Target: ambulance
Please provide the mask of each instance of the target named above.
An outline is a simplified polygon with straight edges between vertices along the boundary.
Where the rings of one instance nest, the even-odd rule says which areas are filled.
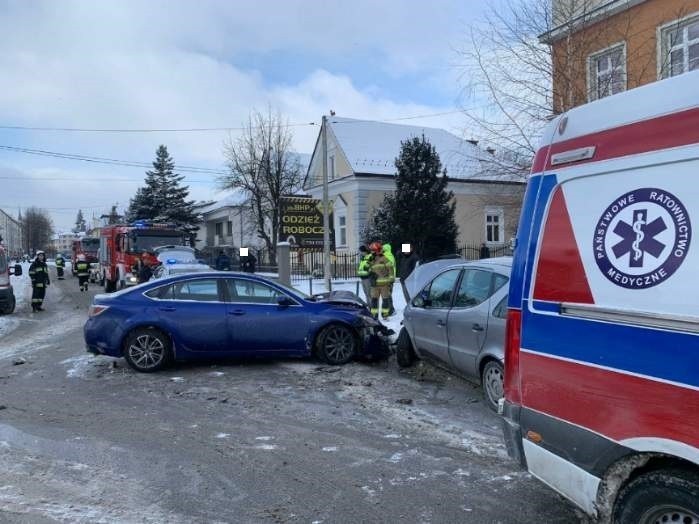
[[[699,239],[693,239],[694,228],[699,226],[699,71],[667,79],[574,109],[550,122],[534,162],[524,201],[517,235],[509,293],[505,358],[505,397],[500,403],[509,454],[537,477],[599,521],[616,523],[699,522]]]

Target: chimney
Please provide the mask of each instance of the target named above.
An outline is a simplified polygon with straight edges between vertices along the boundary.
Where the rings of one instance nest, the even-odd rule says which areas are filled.
[[[493,155],[494,157],[496,150],[492,147],[487,147],[485,151],[491,155]]]
[[[475,146],[479,145],[478,144],[478,140],[472,139],[467,139],[466,141]]]

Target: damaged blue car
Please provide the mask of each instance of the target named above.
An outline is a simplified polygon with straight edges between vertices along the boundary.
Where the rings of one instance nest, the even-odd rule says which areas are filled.
[[[131,367],[140,372],[153,372],[164,368],[176,360],[209,359],[222,357],[306,357],[314,355],[330,365],[341,365],[361,356],[380,358],[388,355],[387,330],[371,316],[365,304],[353,293],[339,292],[311,296],[257,275],[215,272],[180,275],[147,283],[111,294],[101,294],[94,297],[84,329],[84,336],[88,352],[124,358]]]

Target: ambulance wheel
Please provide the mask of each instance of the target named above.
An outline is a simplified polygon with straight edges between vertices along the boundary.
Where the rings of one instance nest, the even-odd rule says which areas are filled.
[[[402,327],[396,342],[396,359],[399,366],[403,368],[411,366],[417,358],[413,348],[407,331],[405,327]]]
[[[499,399],[504,396],[504,369],[502,364],[496,360],[490,360],[484,365],[481,376],[481,380],[484,397],[489,408],[497,413]]]
[[[10,296],[10,300],[7,306],[1,310],[0,309],[0,314],[7,315],[8,315],[14,312],[16,304],[16,301],[14,296]]]
[[[164,368],[171,363],[173,359],[171,342],[169,337],[160,330],[153,328],[137,328],[128,335],[124,344],[123,355],[128,364],[136,371],[146,373],[154,372]]]
[[[620,491],[614,507],[613,522],[617,524],[631,523],[646,524],[664,523],[699,524],[699,475],[689,471],[674,469],[676,470],[655,471],[640,475],[630,482]]]

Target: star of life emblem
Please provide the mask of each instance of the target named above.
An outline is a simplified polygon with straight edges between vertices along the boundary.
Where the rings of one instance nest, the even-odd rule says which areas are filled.
[[[691,239],[691,223],[686,208],[674,194],[657,188],[641,188],[629,192],[614,200],[601,215],[595,228],[593,246],[596,263],[606,278],[615,284],[628,289],[645,289],[658,285],[671,277],[684,261],[689,250]]]

